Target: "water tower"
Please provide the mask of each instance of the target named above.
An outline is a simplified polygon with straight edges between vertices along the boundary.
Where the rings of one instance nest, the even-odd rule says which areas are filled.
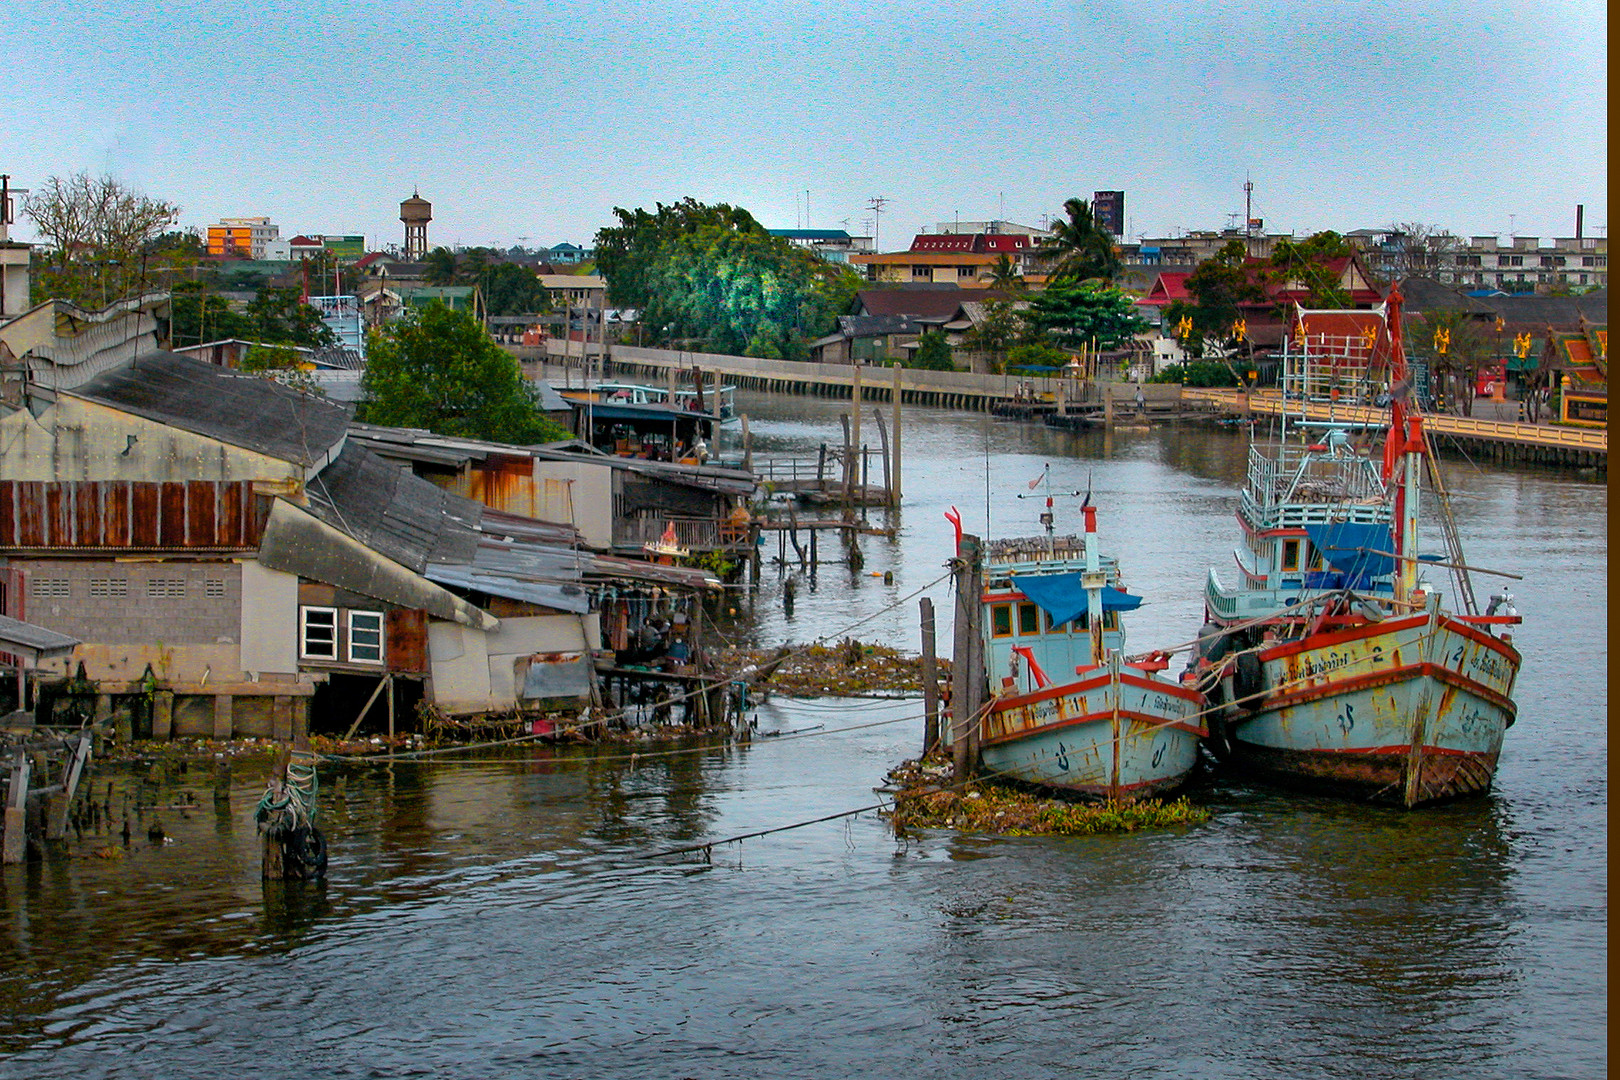
[[[424,259],[427,251],[427,226],[431,218],[431,204],[420,197],[419,192],[413,191],[413,196],[400,204],[400,220],[405,224],[405,260],[418,263]]]

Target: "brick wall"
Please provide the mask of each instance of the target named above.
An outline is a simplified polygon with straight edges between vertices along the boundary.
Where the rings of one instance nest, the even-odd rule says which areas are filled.
[[[86,559],[13,559],[11,565],[27,572],[26,619],[90,643],[159,643],[173,645],[237,643],[240,634],[241,568],[232,561],[182,561],[126,562]]]

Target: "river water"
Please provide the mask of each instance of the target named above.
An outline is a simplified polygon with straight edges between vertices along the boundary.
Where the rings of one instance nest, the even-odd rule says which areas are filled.
[[[148,810],[122,858],[91,857],[105,838],[0,874],[0,1076],[860,1077],[935,1074],[957,1077],[1599,1077],[1607,1068],[1607,492],[1589,476],[1450,463],[1455,506],[1471,564],[1522,573],[1518,711],[1490,797],[1411,813],[1284,795],[1215,777],[1192,791],[1214,818],[1192,829],[1081,839],[986,838],[941,832],[901,840],[872,812],[673,858],[656,853],[870,805],[884,772],[919,747],[916,701],[770,701],[759,708],[759,730],[799,734],[653,755],[530,748],[417,763],[324,766],[321,806],[332,859],[324,884],[262,885],[250,811],[263,787],[263,768],[238,765],[231,806],[214,807],[205,769],[160,768],[148,781],[159,805],[196,793],[198,810],[157,809],[168,840],[147,840]],[[970,532],[1035,533],[1038,499],[1016,499],[1050,462],[1053,491],[1091,490],[1129,586],[1149,597],[1129,625],[1133,650],[1179,643],[1197,632],[1206,568],[1230,565],[1243,435],[1198,427],[1076,436],[964,414],[914,408],[905,419],[906,499],[896,538],[863,537],[864,570],[829,564],[797,576],[791,617],[774,566],[755,595],[736,593],[723,633],[766,643],[840,633],[916,647],[918,590],[934,598],[946,643],[951,595],[937,579],[952,543],[943,511],[957,505]],[[837,402],[742,395],[759,452],[804,452],[836,432]],[[1059,526],[1072,528],[1074,499],[1058,500]],[[115,807],[136,778],[116,775]]]

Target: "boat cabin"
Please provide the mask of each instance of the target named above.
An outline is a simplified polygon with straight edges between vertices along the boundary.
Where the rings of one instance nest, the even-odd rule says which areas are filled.
[[[1019,692],[1052,682],[1070,682],[1077,671],[1093,666],[1090,612],[1081,578],[1086,566],[1084,541],[1078,536],[1040,537],[993,540],[986,553],[983,630],[986,670],[993,688],[1010,677]],[[1102,555],[1099,564],[1106,581],[1103,606],[1103,644],[1105,651],[1123,650],[1125,640],[1119,612],[1139,606],[1142,598],[1123,592],[1116,558]]]

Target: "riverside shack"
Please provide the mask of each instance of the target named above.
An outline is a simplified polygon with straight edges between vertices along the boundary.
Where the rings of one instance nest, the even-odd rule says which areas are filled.
[[[32,379],[0,415],[0,612],[82,640],[69,656],[41,662],[41,673],[93,682],[98,714],[127,709],[136,735],[293,738],[311,729],[342,730],[365,713],[406,726],[418,701],[449,715],[589,702],[602,631],[596,600],[605,581],[636,581],[629,566],[605,565],[587,550],[576,529],[490,508],[426,482],[348,438],[349,408],[277,384],[170,353],[150,352],[66,390]],[[701,587],[707,575],[672,567],[647,572],[659,587]]]

